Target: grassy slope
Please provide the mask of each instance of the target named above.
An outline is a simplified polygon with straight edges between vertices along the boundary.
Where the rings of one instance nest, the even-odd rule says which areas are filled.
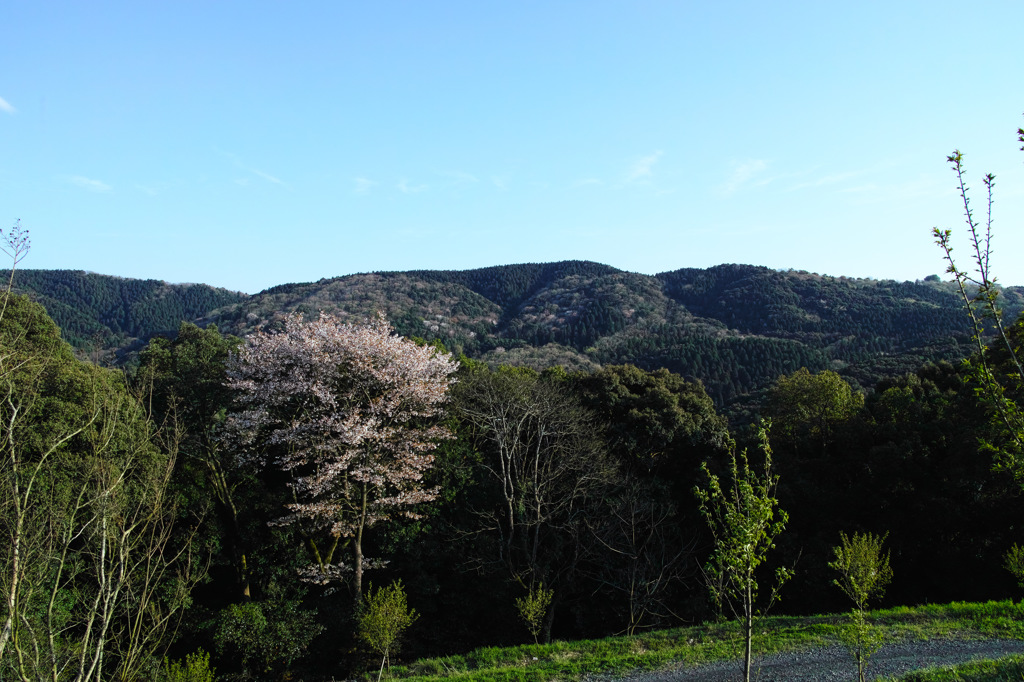
[[[1018,682],[1024,679],[1024,656],[1011,656],[997,661],[977,661],[941,669],[933,669],[911,673],[898,679],[894,679],[889,682]]]
[[[392,677],[413,680],[440,680],[444,679],[530,681],[578,679],[585,674],[616,673],[691,665],[738,657],[740,649],[739,631],[732,622],[659,631],[632,636],[505,648],[483,648],[465,655],[421,660],[392,670]],[[887,641],[940,638],[961,639],[1005,638],[1024,639],[1024,605],[1006,601],[980,604],[961,603],[898,608],[873,612],[874,619],[887,630]],[[770,617],[762,621],[759,628],[765,635],[754,640],[759,655],[810,648],[836,643],[837,626],[845,620],[843,614],[811,617]],[[934,682],[959,679],[980,680],[1022,679],[1015,677],[914,677],[915,682]]]

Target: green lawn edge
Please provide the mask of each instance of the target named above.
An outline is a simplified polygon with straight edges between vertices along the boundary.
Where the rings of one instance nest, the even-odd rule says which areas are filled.
[[[740,655],[740,638],[737,624],[729,622],[675,628],[594,640],[558,641],[550,644],[483,648],[461,655],[418,660],[392,669],[388,678],[422,682],[437,680],[544,682],[550,680],[575,680],[587,675],[622,675],[637,671],[683,668],[715,661],[735,659]],[[931,639],[1024,639],[1024,605],[1006,601],[979,603],[956,602],[942,605],[932,604],[872,611],[870,615],[875,624],[883,628],[889,642]],[[837,632],[846,619],[847,613],[805,617],[769,616],[759,621],[755,646],[758,656],[820,647],[838,643]],[[1022,679],[1018,677],[969,678],[965,677],[899,678],[915,682],[955,680]],[[361,680],[375,680],[377,674],[365,673]]]
[[[912,672],[900,677],[890,678],[885,678],[886,682],[1019,682],[1024,679],[1024,655],[1011,655],[995,660],[987,660],[973,661],[953,666],[934,668]]]

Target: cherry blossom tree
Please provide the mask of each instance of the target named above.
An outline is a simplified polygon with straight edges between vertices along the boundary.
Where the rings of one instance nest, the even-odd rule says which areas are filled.
[[[311,322],[294,313],[286,317],[283,330],[254,332],[228,364],[228,386],[235,390],[242,409],[231,416],[229,433],[243,463],[275,467],[288,474],[292,501],[275,524],[298,526],[314,560],[301,574],[305,580],[325,584],[353,570],[356,601],[361,600],[363,571],[375,564],[362,554],[365,530],[400,515],[416,518],[415,506],[436,498],[436,489],[426,488],[422,476],[432,466],[436,444],[451,435],[446,427],[438,423],[457,364],[450,355],[395,335],[383,315],[369,325],[349,325],[326,313]],[[351,549],[351,566],[337,557]]]

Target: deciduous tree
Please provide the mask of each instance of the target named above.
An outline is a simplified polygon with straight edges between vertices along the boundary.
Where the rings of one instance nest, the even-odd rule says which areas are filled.
[[[706,571],[713,598],[720,604],[727,605],[741,622],[744,635],[744,681],[750,681],[753,635],[759,589],[758,571],[788,520],[786,512],[778,508],[775,492],[779,477],[773,473],[767,425],[762,425],[759,434],[764,462],[762,472],[752,470],[745,451],[738,455],[732,450],[729,480],[724,483],[705,466],[708,483],[707,488],[696,488],[695,492],[714,536],[715,544]],[[769,604],[776,598],[780,587],[792,575],[788,569],[782,568],[777,570]]]
[[[868,622],[866,612],[869,601],[874,598],[880,598],[892,577],[888,552],[883,552],[882,547],[886,536],[876,536],[870,533],[860,534],[855,532],[852,537],[840,533],[841,544],[833,549],[835,560],[828,565],[840,574],[834,582],[855,604],[850,623],[841,638],[857,661],[859,682],[865,682],[865,671],[869,659],[880,647],[883,641],[881,632]]]
[[[948,229],[933,228],[933,236],[943,252],[947,263],[947,272],[954,277],[971,323],[976,351],[968,363],[980,396],[990,410],[1003,435],[1002,443],[988,443],[989,449],[994,452],[997,465],[1009,471],[1020,480],[1024,482],[1024,409],[1021,405],[1020,389],[1024,371],[1024,356],[1020,353],[1021,320],[1011,327],[1005,324],[998,301],[1000,288],[991,269],[994,174],[986,174],[983,178],[987,196],[987,209],[984,224],[977,219],[972,208],[963,155],[958,149],[946,158],[956,175],[958,189],[964,212],[973,269],[962,267],[953,256],[953,231]],[[1018,129],[1018,140],[1024,143],[1024,129]],[[995,335],[991,346],[988,341],[990,329]]]
[[[221,334],[214,324],[205,329],[183,321],[174,340],[161,337],[153,338],[140,354],[140,365],[135,377],[136,383],[149,393],[155,420],[160,424],[174,419],[182,431],[174,482],[180,493],[200,515],[205,507],[216,506],[223,522],[223,535],[234,565],[239,597],[245,600],[251,599],[249,555],[242,519],[244,504],[239,499],[239,488],[254,495],[264,492],[252,477],[244,477],[242,471],[232,465],[231,453],[224,448],[221,439],[223,425],[231,400],[231,392],[226,385],[226,362],[242,341],[237,337]],[[213,494],[206,492],[206,481]]]
[[[390,655],[398,650],[402,635],[419,617],[415,610],[408,607],[406,594],[400,580],[373,592],[372,587],[361,603],[357,612],[358,638],[383,657],[378,675],[379,682],[386,664],[390,671]]]
[[[833,371],[827,370],[813,374],[804,367],[792,374],[779,377],[770,390],[766,412],[772,421],[774,432],[782,436],[798,450],[800,441],[816,444],[823,452],[832,441],[837,426],[854,415],[863,407],[864,401],[863,395],[855,390],[841,377]]]
[[[483,466],[496,491],[493,507],[478,510],[482,523],[480,531],[495,540],[496,554],[489,561],[502,566],[508,576],[532,592],[541,582],[554,590],[556,603],[571,585],[584,541],[589,539],[585,521],[616,475],[591,412],[581,407],[556,377],[543,378],[529,369],[502,367],[494,372],[482,367],[466,374],[458,389],[458,411],[475,432],[477,443],[484,453]],[[549,609],[542,636],[549,640],[555,608]]]
[[[4,619],[0,642],[0,669],[3,675],[23,679],[66,680],[137,679],[171,634],[194,582],[203,574],[191,559],[188,533],[173,538],[174,509],[165,492],[174,459],[173,436],[162,449],[140,403],[128,392],[121,374],[79,362],[59,339],[59,331],[41,308],[23,297],[10,297],[0,323],[0,530],[6,541],[0,544],[0,584],[4,597]]]
[[[999,432],[999,442],[983,441],[983,446],[994,455],[996,466],[1010,473],[1024,486],[1024,397],[1021,392],[1024,375],[1024,355],[1021,351],[1021,340],[1024,336],[1024,320],[1019,319],[1012,325],[1005,325],[998,301],[1000,288],[991,269],[994,174],[986,174],[982,180],[986,190],[986,218],[983,223],[976,218],[972,207],[962,151],[956,149],[946,158],[957,178],[957,186],[963,209],[973,269],[962,267],[953,256],[953,231],[933,227],[933,234],[946,259],[948,272],[956,282],[971,324],[976,351],[967,364],[980,398],[990,412]],[[1019,558],[1019,549],[1015,543],[1005,558],[1006,567],[1019,577],[1013,567]],[[1018,141],[1024,143],[1024,128],[1017,128]],[[994,332],[994,341],[988,343],[989,331]]]
[[[307,322],[295,313],[286,317],[282,330],[253,333],[228,366],[228,385],[235,390],[241,409],[230,417],[232,440],[244,463],[276,467],[287,475],[292,501],[275,524],[297,524],[303,532],[314,562],[302,574],[305,579],[321,583],[340,578],[348,567],[337,557],[339,548],[350,547],[356,602],[361,598],[364,569],[372,565],[362,551],[365,530],[400,515],[416,517],[416,505],[434,498],[436,492],[423,486],[423,473],[432,465],[435,445],[451,434],[438,422],[457,363],[447,354],[395,335],[383,317],[368,325],[347,324],[328,314]]]

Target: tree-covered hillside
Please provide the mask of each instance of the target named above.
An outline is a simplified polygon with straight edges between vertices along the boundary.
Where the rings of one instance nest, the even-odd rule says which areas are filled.
[[[558,263],[509,265],[465,271],[420,271],[361,274],[310,283],[283,285],[212,313],[206,319],[239,336],[294,309],[313,315],[322,310],[363,320],[382,310],[402,334],[441,340],[450,348],[489,362],[540,367],[558,364],[574,370],[627,362],[651,370],[662,367],[702,381],[719,406],[766,385],[779,376],[802,367],[836,370],[866,387],[880,379],[912,371],[924,361],[959,359],[967,353],[968,328],[953,286],[933,278],[913,283],[832,277],[746,265],[724,265],[706,269],[684,269],[652,276],[626,272],[597,263],[570,261]],[[1024,297],[1012,287],[1002,297],[1011,320],[1024,308]]]
[[[127,345],[137,339],[145,340],[156,334],[175,332],[182,321],[196,319],[212,309],[244,300],[247,295],[201,284],[169,284],[163,281],[131,279],[72,270],[19,270],[15,280],[15,292],[28,294],[31,298],[45,307],[48,313],[61,329],[65,340],[79,350],[110,350]]]
[[[217,326],[239,337],[267,324],[279,324],[286,313],[297,311],[313,317],[323,311],[361,322],[383,311],[400,334],[442,341],[448,348],[488,362],[541,368],[557,364],[572,370],[627,363],[651,370],[665,367],[684,376],[701,380],[716,403],[722,405],[761,389],[779,376],[807,366],[810,370],[833,369],[866,388],[882,378],[912,371],[926,361],[957,360],[967,353],[968,326],[952,284],[930,277],[916,283],[855,279],[745,265],[723,265],[705,269],[690,268],[648,276],[585,261],[500,266],[464,271],[418,271],[365,273],[307,283],[282,284],[250,297],[204,286],[122,279],[69,271],[22,271],[17,285],[44,305],[78,349],[124,347],[132,340],[175,329],[182,319]],[[1024,298],[1017,288],[1006,288],[1002,299],[1010,320],[1024,308]]]

